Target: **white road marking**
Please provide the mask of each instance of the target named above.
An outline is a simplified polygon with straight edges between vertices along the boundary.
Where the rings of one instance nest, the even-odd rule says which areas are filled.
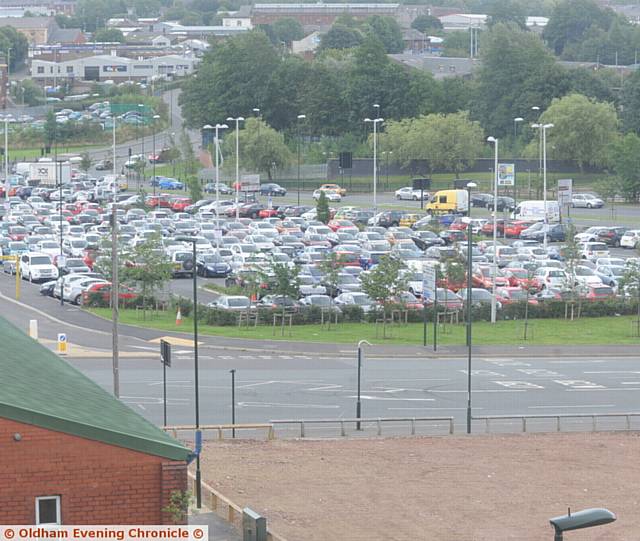
[[[221,359],[228,360],[233,359],[233,356],[225,355],[221,355],[217,357]]]
[[[341,407],[338,405],[328,405],[306,404],[295,404],[273,403],[249,402],[238,402],[237,405],[239,407],[249,407],[268,408],[272,407],[285,408],[308,409],[338,409]]]
[[[535,376],[540,377],[559,377],[563,375],[552,370],[542,369],[517,369],[517,371],[521,372],[527,375]]]
[[[493,382],[495,383],[511,389],[544,389],[544,387],[530,382],[524,381],[499,381],[497,380]]]
[[[264,381],[260,382],[242,385],[237,385],[236,388],[239,389],[247,388],[265,385],[269,385],[275,383],[277,383],[277,381]]]
[[[528,366],[532,364],[521,361],[511,360],[490,360],[486,359],[485,361],[492,364],[503,367]]]
[[[640,371],[585,371],[584,374],[640,374]]]
[[[553,380],[554,382],[564,386],[569,387],[573,389],[595,389],[599,388],[604,389],[605,387],[599,384],[584,380]]]
[[[565,389],[565,391],[570,392],[580,392],[603,391],[629,391],[640,390],[640,387],[629,387],[625,388],[575,388]]]
[[[268,355],[262,355],[258,356],[258,357],[265,360],[269,360],[273,358],[272,356]]]
[[[472,394],[483,393],[519,393],[526,392],[526,389],[472,389]],[[469,392],[465,389],[466,390],[430,390],[429,392],[433,394],[440,393],[438,394],[451,393],[465,393]]]
[[[171,385],[182,384],[189,384],[192,382],[188,380],[179,380],[177,381],[171,381],[170,383]],[[146,384],[149,386],[156,386],[163,385],[163,381],[155,381],[150,383]],[[167,382],[167,386],[169,386],[169,382]]]
[[[528,409],[553,409],[576,408],[602,408],[615,407],[614,404],[589,404],[585,405],[562,405],[552,406],[548,405],[540,406],[529,406]]]
[[[608,362],[604,360],[557,360],[555,361],[546,361],[550,364],[596,364]]]
[[[364,400],[390,401],[403,401],[418,402],[435,401],[435,398],[411,398],[389,397],[382,397],[366,395],[361,395],[361,399]],[[353,399],[357,398],[357,395],[353,395],[346,398],[353,398]]]
[[[132,348],[145,350],[157,352],[159,353],[158,348],[151,347],[145,346],[128,346]]]
[[[334,390],[339,389],[343,387],[342,385],[334,384],[328,384],[323,386],[305,389],[303,390],[308,391],[321,391]]]
[[[426,407],[388,407],[387,410],[392,411],[392,410],[399,411],[453,411],[455,410],[466,411],[467,407],[450,407],[452,408],[444,407],[430,407],[424,406]],[[473,407],[474,411],[478,411],[484,409],[482,408]]]
[[[640,382],[620,382],[622,386],[623,385],[640,385]]]
[[[471,375],[474,376],[479,376],[500,377],[505,377],[505,375],[503,374],[488,370],[471,370]],[[459,372],[466,375],[468,374],[468,370],[458,370],[458,372]]]
[[[181,355],[192,354],[193,350],[191,349],[187,350],[178,350],[177,349],[176,354]]]

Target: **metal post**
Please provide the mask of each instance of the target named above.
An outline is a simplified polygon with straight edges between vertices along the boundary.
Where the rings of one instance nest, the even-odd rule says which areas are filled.
[[[153,158],[152,169],[152,173],[153,181],[152,179],[153,189],[153,194],[155,197],[156,191],[156,163],[157,159],[156,152],[155,137],[156,133],[155,124],[155,118],[152,127],[152,152]]]
[[[231,377],[231,403],[232,425],[236,426],[235,425],[236,421],[235,414],[235,375],[236,369],[230,369]],[[235,428],[232,428],[232,438],[235,438]]]
[[[467,243],[467,350],[468,348],[467,377],[467,434],[471,434],[471,370],[472,348],[472,237],[471,228],[468,226]],[[473,182],[467,185],[468,195],[468,207],[467,216],[471,217],[471,189],[476,186]]]
[[[356,430],[361,430],[361,425],[360,421],[361,415],[361,373],[362,355],[362,351],[360,345],[358,348],[357,383],[357,394],[356,415],[356,419],[358,419],[356,426]]]
[[[60,257],[62,260],[63,254],[63,237],[62,224],[63,220],[62,213],[63,193],[62,186],[62,180],[61,175],[58,174],[57,140],[57,127],[54,127],[54,167],[56,184],[59,184],[59,223],[60,229],[59,233],[60,251]],[[64,279],[62,279],[60,286],[60,303],[62,307],[64,304],[63,291]]]
[[[145,176],[146,159],[144,147],[145,127],[144,120],[142,123],[142,137],[141,141],[142,161],[142,182],[144,186]],[[142,120],[144,117],[144,104],[139,104],[139,106],[142,110]]]
[[[373,142],[373,159],[374,163],[373,180],[373,194],[374,214],[377,213],[377,127],[378,117],[373,122],[374,133]]]
[[[192,274],[193,278],[193,320],[194,346],[195,394],[195,418],[196,430],[198,430],[200,425],[199,406],[199,379],[198,356],[198,317],[197,308],[198,304],[197,297],[197,284],[196,261],[196,243],[193,239],[192,244],[193,270]],[[198,509],[201,508],[201,480],[200,455],[198,454],[196,461],[196,505]]]
[[[166,363],[164,358],[162,362],[163,366],[163,426],[166,427],[167,425],[167,401],[166,378]]]
[[[9,195],[9,191],[10,187],[8,173],[9,168],[8,167],[8,119],[9,118],[5,117],[4,122],[4,164],[5,186],[5,202],[6,206],[8,207]],[[4,210],[8,211],[8,208],[7,208]]]
[[[434,289],[434,302],[433,325],[433,351],[436,352],[437,350],[437,340],[438,306],[438,296],[437,292],[438,288],[438,268],[436,265],[436,281]]]
[[[547,236],[548,224],[547,193],[547,174],[546,151],[546,128],[553,126],[550,124],[546,124],[541,127],[542,139],[543,171],[543,188],[544,210],[544,221],[543,244],[545,252],[547,251],[548,240]]]
[[[118,231],[117,202],[118,182],[115,178],[113,189],[112,216],[112,280],[111,294],[112,314],[112,356],[113,386],[114,396],[118,398],[120,394],[119,383],[119,351],[118,330],[119,308],[119,287],[118,264]]]
[[[494,192],[493,215],[493,252],[492,275],[492,286],[491,309],[491,323],[495,324],[497,315],[496,283],[497,275],[497,256],[496,252],[497,238],[497,215],[498,179],[498,154],[499,142],[497,138],[494,138],[495,149],[494,158]],[[469,236],[471,236],[470,226],[467,227]],[[470,210],[467,215],[470,217]],[[469,193],[469,202],[470,200],[470,191]]]
[[[427,307],[425,293],[423,290],[423,347],[426,347],[427,343]]]

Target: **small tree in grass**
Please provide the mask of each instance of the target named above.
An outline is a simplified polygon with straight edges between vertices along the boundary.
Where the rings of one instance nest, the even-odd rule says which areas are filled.
[[[407,289],[407,279],[403,276],[401,272],[405,267],[404,263],[399,259],[388,256],[384,256],[376,267],[367,274],[362,277],[362,289],[368,296],[382,306],[383,314],[383,338],[386,338],[386,327],[387,317],[392,299],[398,296]]]
[[[270,265],[273,272],[272,283],[272,291],[276,297],[282,297],[282,334],[284,337],[284,323],[286,308],[284,298],[289,297],[295,299],[299,297],[300,286],[299,275],[300,269],[296,266],[291,267],[285,263],[274,262]]]
[[[146,317],[146,313],[148,297],[152,295],[166,283],[169,281],[172,275],[172,267],[162,247],[159,234],[134,247],[130,253],[130,259],[128,263],[123,269],[123,280],[133,283],[137,283],[141,287],[143,300],[143,317]]]
[[[201,184],[199,180],[196,176],[191,176],[187,178],[186,184],[189,190],[191,201],[195,203],[203,198],[202,188]]]
[[[636,299],[638,304],[637,308],[636,335],[640,337],[640,261],[637,259],[632,259],[627,261],[624,273],[619,282],[618,287],[619,285],[618,293],[625,293]]]
[[[332,251],[327,253],[324,259],[320,263],[319,268],[324,278],[325,283],[331,288],[331,293],[333,293],[337,288],[339,284],[339,278],[341,269],[340,262],[340,256],[335,252]],[[331,322],[331,317],[334,307],[334,296],[329,294],[330,300],[330,310],[328,327],[330,330]]]
[[[571,319],[574,320],[574,310],[573,305],[578,300],[578,314],[580,311],[580,286],[576,277],[577,273],[577,268],[582,262],[581,253],[578,242],[575,238],[576,230],[572,223],[567,226],[566,239],[566,244],[563,250],[563,255],[566,265],[566,271],[567,278],[564,285],[569,295],[569,301],[571,304]]]
[[[89,155],[88,153],[84,153],[81,157],[80,168],[86,173],[91,167],[93,163],[93,161]]]
[[[317,219],[323,223],[326,224],[330,221],[330,213],[329,202],[324,191],[321,191],[318,199],[316,208],[317,212]]]

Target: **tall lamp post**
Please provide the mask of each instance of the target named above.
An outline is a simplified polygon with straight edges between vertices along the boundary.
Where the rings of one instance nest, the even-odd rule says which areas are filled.
[[[540,178],[542,171],[542,134],[543,133],[539,132],[538,143],[538,178]],[[536,117],[536,121],[539,121],[540,114],[541,108],[538,106],[532,106],[531,109],[533,113]],[[536,127],[536,124],[532,124],[532,127]]]
[[[197,239],[192,237],[188,237],[178,236],[176,240],[192,244],[192,262],[193,266],[192,270],[193,286],[193,325],[194,347],[194,373],[195,403],[195,427],[197,433],[200,427],[199,404],[199,379],[198,336],[198,311],[197,288],[196,255],[196,247]],[[200,456],[199,453],[196,458],[196,504],[197,508],[201,508],[201,479]]]
[[[362,358],[362,349],[363,345],[372,346],[369,342],[365,340],[359,340],[357,348],[357,356],[358,360],[357,367],[357,392],[356,415],[356,430],[361,430],[361,421],[360,423],[361,415],[361,380]]]
[[[524,121],[525,120],[521,117],[518,117],[514,118],[514,143],[516,138],[517,140],[517,127],[518,123],[520,123]]]
[[[141,103],[137,105],[140,112],[140,121],[142,124],[141,150],[142,158],[142,181],[144,185],[145,173],[146,160],[144,146],[144,121],[142,120],[144,117],[144,104]]]
[[[542,163],[543,185],[543,197],[544,219],[543,242],[543,246],[545,251],[547,250],[548,242],[548,219],[547,196],[547,183],[546,150],[546,131],[554,126],[552,123],[544,124],[538,123],[531,126],[538,129],[540,133],[542,153]]]
[[[470,224],[467,229],[467,319],[467,346],[468,350],[467,369],[467,434],[471,434],[471,371],[472,349],[472,233]],[[470,181],[466,186],[468,194],[468,203],[467,216],[471,218],[471,191],[477,187],[476,183]]]
[[[236,166],[235,170],[236,174],[235,189],[235,208],[236,220],[239,220],[239,192],[240,188],[239,171],[239,122],[244,121],[244,117],[228,117],[226,120],[229,122],[235,122],[236,142],[236,147],[235,151],[236,157]]]
[[[491,310],[491,322],[495,324],[497,314],[496,289],[497,267],[497,256],[496,252],[497,238],[497,208],[498,186],[498,154],[499,142],[497,138],[490,136],[487,141],[494,144],[494,185],[493,220],[493,251],[492,274],[492,287]]]
[[[297,124],[297,205],[300,206],[301,184],[300,166],[301,158],[300,125],[302,120],[306,119],[306,115],[300,114],[296,116],[298,121]]]
[[[228,128],[228,124],[221,124],[217,123],[215,127],[215,139],[214,143],[215,151],[215,165],[216,209],[216,227],[217,235],[220,235],[219,212],[219,185],[220,181],[219,176],[219,160],[220,156],[219,135],[219,130]],[[219,248],[219,236],[216,236],[216,247]]]
[[[363,119],[365,123],[373,123],[373,196],[374,214],[377,213],[377,146],[378,124],[383,122],[384,118],[377,117],[373,119],[367,118]]]
[[[156,154],[156,145],[155,141],[156,131],[156,120],[160,119],[160,115],[153,115],[153,122],[152,127],[153,133],[152,142],[153,150],[152,148],[153,158],[152,170],[153,180],[153,194],[155,197],[156,191],[156,164],[158,158]]]

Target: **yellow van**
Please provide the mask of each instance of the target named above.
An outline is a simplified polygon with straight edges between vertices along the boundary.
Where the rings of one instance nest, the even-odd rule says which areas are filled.
[[[432,213],[447,213],[451,212],[456,213],[466,213],[468,210],[468,193],[466,190],[458,189],[453,189],[449,190],[441,190],[434,193],[426,206],[427,212]]]

